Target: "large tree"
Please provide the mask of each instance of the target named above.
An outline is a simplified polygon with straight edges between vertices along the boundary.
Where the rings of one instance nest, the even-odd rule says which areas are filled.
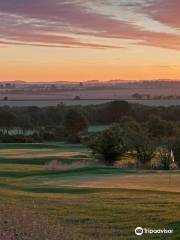
[[[86,130],[88,126],[88,122],[87,119],[83,113],[78,109],[72,109],[68,110],[65,116],[64,123],[64,127],[68,137],[68,140],[72,142],[76,141],[78,138],[79,133],[80,133]]]
[[[168,121],[164,120],[163,120],[160,118],[156,116],[152,115],[151,117],[150,115],[149,121],[147,123],[147,127],[151,136],[155,138],[160,138],[165,137],[172,136],[174,131],[174,127],[172,123]]]
[[[20,128],[22,131],[23,135],[24,135],[27,133],[25,132],[32,129],[32,125],[31,120],[28,114],[20,114],[22,115],[18,115],[16,118],[16,126]]]
[[[89,146],[93,151],[94,154],[99,156],[104,162],[104,163],[109,165],[113,165],[115,161],[120,159],[122,156],[127,150],[127,146],[122,129],[120,127],[118,123],[110,128],[92,137]]]
[[[127,116],[129,115],[131,107],[129,103],[125,101],[114,101],[109,103],[108,103],[99,109],[99,112],[97,113],[99,117],[98,121],[100,121],[102,123],[118,123],[121,119],[122,117]]]
[[[145,126],[145,125],[135,122],[132,121],[128,123],[125,128],[126,135],[128,139],[129,144],[131,147],[131,152],[136,155],[135,156],[137,160],[137,167],[139,168],[143,168],[147,167],[147,166],[155,155],[156,145],[155,141],[154,140],[151,136],[148,130]]]
[[[8,135],[9,134],[9,130],[14,127],[15,127],[16,113],[15,115],[11,109],[7,107],[6,109],[2,108],[4,109],[1,109],[0,114],[0,124],[1,130]],[[5,129],[5,132],[4,131]]]

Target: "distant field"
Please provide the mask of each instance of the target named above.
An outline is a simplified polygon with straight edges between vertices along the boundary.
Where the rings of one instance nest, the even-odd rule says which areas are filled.
[[[0,106],[5,106],[5,105],[13,107],[16,106],[20,107],[29,106],[36,106],[41,107],[52,106],[56,106],[61,103],[64,103],[66,105],[80,105],[84,106],[91,105],[103,104],[104,103],[112,101],[110,100],[38,100],[34,101],[30,100],[24,100],[20,101],[15,100],[11,101],[0,101]]]
[[[76,229],[76,233],[73,237],[68,239],[77,240],[101,240],[118,239],[122,240],[137,239],[134,233],[134,229],[138,226],[153,228],[165,228],[174,229],[174,235],[164,237],[163,235],[152,238],[144,235],[140,239],[179,239],[180,235],[180,188],[179,184],[180,180],[180,175],[178,171],[165,172],[163,171],[145,171],[127,170],[99,165],[96,165],[88,149],[81,145],[77,145],[54,142],[55,143],[33,144],[0,144],[0,206],[4,205],[15,208],[28,208],[44,216],[48,216],[50,220],[49,224],[61,224],[66,226],[69,230]],[[74,162],[85,162],[90,165],[76,169],[72,169],[59,171],[48,171],[46,165],[53,160],[58,160],[63,163],[70,164]]]
[[[98,99],[100,100],[34,100],[36,101],[29,100],[25,100],[19,101],[15,100],[11,101],[0,101],[0,106],[12,106],[10,107],[19,106],[17,107],[32,106],[44,107],[49,106],[55,106],[61,103],[63,103],[66,105],[83,105],[81,106],[93,105],[102,104],[107,102],[111,102],[112,100],[103,100]],[[123,99],[118,99],[127,101],[131,103],[136,103],[143,104],[149,106],[168,106],[175,105],[173,106],[180,105],[180,99],[168,100],[130,100],[125,98]]]

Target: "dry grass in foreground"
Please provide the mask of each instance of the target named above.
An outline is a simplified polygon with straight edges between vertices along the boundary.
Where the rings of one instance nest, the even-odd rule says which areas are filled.
[[[73,226],[66,226],[62,224],[54,224],[49,221],[48,217],[41,215],[30,210],[25,208],[21,208],[16,206],[12,206],[10,207],[4,205],[0,207],[0,240],[59,240],[63,240],[80,239]]]

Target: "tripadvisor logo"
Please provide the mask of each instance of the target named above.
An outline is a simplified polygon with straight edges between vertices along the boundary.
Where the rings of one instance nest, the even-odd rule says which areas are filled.
[[[143,234],[143,228],[141,227],[137,227],[135,230],[135,234],[139,236]]]
[[[147,228],[137,227],[135,230],[135,234],[138,236],[140,236],[144,234],[171,234],[175,231],[174,230],[170,229],[151,229]]]

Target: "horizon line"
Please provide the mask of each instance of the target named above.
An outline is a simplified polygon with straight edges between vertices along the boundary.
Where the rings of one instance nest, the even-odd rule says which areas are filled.
[[[156,81],[156,82],[161,81],[167,82],[170,81],[180,81],[180,79],[166,79],[162,78],[162,79],[155,78],[153,79],[112,79],[106,80],[98,79],[80,80],[51,80],[53,81],[45,80],[37,80],[39,81],[33,80],[0,80],[0,83],[34,83],[32,84],[38,83],[36,84],[41,83],[47,84],[54,83],[81,83],[96,82],[100,83],[117,82],[133,82]]]

